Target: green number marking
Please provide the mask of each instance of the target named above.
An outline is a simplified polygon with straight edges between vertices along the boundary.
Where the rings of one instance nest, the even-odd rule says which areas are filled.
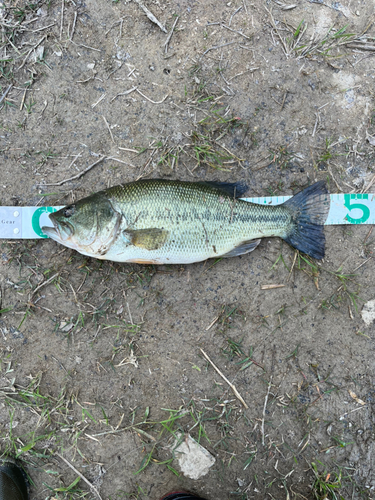
[[[344,194],[344,205],[350,211],[354,209],[358,209],[362,211],[362,217],[354,219],[348,215],[346,215],[345,219],[352,224],[358,224],[365,223],[369,219],[370,215],[370,210],[367,205],[360,203],[353,203],[352,200],[368,200],[368,194]]]
[[[44,213],[52,213],[58,210],[53,207],[40,207],[33,213],[32,220],[32,227],[34,231],[39,237],[44,238],[48,238],[48,236],[44,234],[40,227],[40,222],[39,224],[41,214]]]

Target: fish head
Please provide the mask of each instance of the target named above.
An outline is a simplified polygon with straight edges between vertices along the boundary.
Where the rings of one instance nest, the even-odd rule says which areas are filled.
[[[42,231],[53,240],[65,246],[73,249],[85,255],[92,256],[98,258],[105,258],[104,256],[117,236],[121,220],[121,215],[113,209],[110,200],[101,193],[98,193],[81,200],[74,204],[68,205],[56,212],[50,214],[49,217],[53,224],[53,227],[42,227]]]

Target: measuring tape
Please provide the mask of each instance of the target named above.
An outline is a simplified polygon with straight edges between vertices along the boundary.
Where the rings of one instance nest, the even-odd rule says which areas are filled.
[[[0,207],[0,239],[35,239],[48,238],[41,230],[41,226],[48,226],[53,227],[48,215],[64,207],[60,206],[50,207]],[[375,224],[375,194],[330,194],[331,203],[329,213],[325,225],[365,224]],[[244,201],[265,205],[277,205],[283,203],[288,200],[292,196],[278,196],[272,197],[244,198]]]

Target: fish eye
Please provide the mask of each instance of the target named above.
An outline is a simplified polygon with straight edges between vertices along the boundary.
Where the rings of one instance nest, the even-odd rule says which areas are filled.
[[[68,206],[63,209],[63,213],[64,217],[68,218],[72,216],[74,214],[75,210],[75,205],[72,205]]]

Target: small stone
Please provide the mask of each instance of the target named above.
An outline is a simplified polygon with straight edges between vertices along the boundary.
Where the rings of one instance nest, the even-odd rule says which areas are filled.
[[[362,318],[366,325],[366,326],[370,326],[370,325],[375,319],[375,299],[371,300],[364,304],[361,313]]]
[[[178,462],[180,468],[183,475],[192,479],[198,479],[208,473],[210,468],[213,466],[216,460],[206,449],[199,444],[189,435],[186,437],[180,433],[176,433],[176,440],[170,449],[174,451],[174,455]]]
[[[88,65],[87,63],[87,68],[92,70],[93,69],[95,68],[95,63],[89,63]]]
[[[34,61],[37,62],[43,59],[44,53],[44,46],[40,46],[36,48],[34,54]]]
[[[39,8],[36,12],[36,15],[40,17],[45,17],[47,14],[47,10],[43,8]]]

